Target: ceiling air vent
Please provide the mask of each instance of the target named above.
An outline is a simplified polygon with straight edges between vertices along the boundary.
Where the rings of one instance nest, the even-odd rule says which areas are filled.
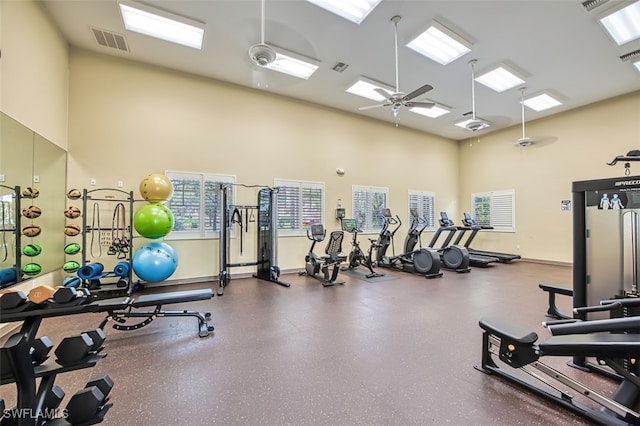
[[[636,50],[620,56],[621,61],[634,61],[640,59],[640,49]]]
[[[112,48],[125,52],[129,52],[128,46],[126,40],[126,38],[122,35],[92,27],[91,28],[97,42],[100,46]]]
[[[586,0],[588,1],[583,1],[582,4],[583,8],[588,12],[593,10],[607,2],[609,0]]]

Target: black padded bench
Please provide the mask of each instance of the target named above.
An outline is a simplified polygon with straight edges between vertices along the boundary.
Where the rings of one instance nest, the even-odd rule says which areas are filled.
[[[590,334],[577,334],[553,336],[539,343],[538,347],[542,355],[563,356],[576,356],[593,357],[616,358],[636,357],[640,352],[640,336],[632,334],[598,333]]]
[[[546,315],[548,317],[559,319],[569,319],[573,317],[559,313],[559,310],[556,305],[556,301],[555,297],[557,293],[558,294],[573,297],[573,290],[569,288],[561,287],[555,285],[540,283],[539,288],[548,293],[548,309]]]

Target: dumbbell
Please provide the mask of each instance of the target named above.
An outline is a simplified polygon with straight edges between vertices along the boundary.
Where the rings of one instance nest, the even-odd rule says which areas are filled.
[[[17,308],[23,305],[28,301],[27,297],[24,292],[17,290],[19,291],[6,291],[0,295],[0,309],[4,310],[8,310]]]
[[[44,285],[40,285],[31,289],[28,294],[28,300],[38,305],[46,303],[52,298],[56,290],[49,286]]]
[[[51,340],[46,336],[41,336],[43,337],[36,338],[31,346],[30,351],[31,359],[33,365],[40,365],[49,358],[48,354],[54,346]]]
[[[84,289],[71,287],[56,287],[53,296],[53,300],[56,304],[60,304],[75,305],[81,304],[87,301],[90,294],[89,291]]]
[[[90,386],[79,391],[74,394],[69,401],[65,409],[67,414],[66,421],[73,425],[89,423],[100,415],[101,410],[104,406],[105,397],[106,398],[98,386]]]
[[[80,335],[65,337],[59,344],[54,352],[57,358],[56,361],[62,365],[71,365],[80,363],[91,354],[94,343],[90,336],[86,333],[81,333]]]
[[[57,385],[54,385],[47,393],[43,402],[43,406],[42,408],[44,412],[52,412],[59,407],[61,403],[65,396],[65,392]]]

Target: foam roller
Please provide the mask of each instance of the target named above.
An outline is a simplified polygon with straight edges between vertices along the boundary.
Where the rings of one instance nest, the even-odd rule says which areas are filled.
[[[3,269],[0,269],[0,285],[11,284],[15,283],[17,280],[17,276],[15,268],[7,268]]]
[[[124,277],[128,276],[130,268],[130,266],[128,262],[120,262],[115,265],[114,269],[114,273],[115,275],[120,277]]]
[[[86,280],[90,280],[99,278],[103,271],[105,265],[95,262],[97,263],[90,263],[85,265],[78,269],[77,274],[81,279]]]

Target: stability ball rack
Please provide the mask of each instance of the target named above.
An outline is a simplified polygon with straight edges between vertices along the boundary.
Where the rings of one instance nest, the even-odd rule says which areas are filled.
[[[285,287],[290,287],[290,284],[279,280],[280,270],[277,264],[277,223],[274,208],[277,204],[277,188],[226,183],[222,183],[219,187],[219,208],[220,226],[219,249],[219,265],[220,269],[217,295],[222,296],[224,292],[224,288],[229,284],[231,277],[228,270],[234,267],[257,266],[257,270],[253,277],[278,284]],[[229,263],[230,253],[230,228],[232,224],[230,218],[231,209],[252,209],[258,211],[257,222],[258,233],[257,238],[257,260],[252,262]],[[229,191],[231,186],[261,187],[258,193],[258,204],[254,206],[229,205]]]

